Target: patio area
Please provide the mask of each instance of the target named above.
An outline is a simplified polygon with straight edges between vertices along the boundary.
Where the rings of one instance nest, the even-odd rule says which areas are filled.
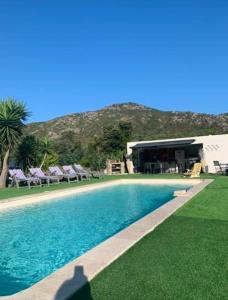
[[[135,145],[131,147],[134,164],[137,172],[150,173],[183,173],[187,169],[191,169],[194,163],[201,161],[201,155],[203,147],[201,143],[193,144],[195,140],[193,139],[189,139],[185,140],[173,141],[168,141],[140,143]]]

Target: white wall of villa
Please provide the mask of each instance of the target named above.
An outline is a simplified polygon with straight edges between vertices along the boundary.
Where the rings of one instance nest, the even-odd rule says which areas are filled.
[[[202,144],[203,146],[203,163],[209,173],[216,173],[216,172],[213,161],[218,161],[221,163],[228,163],[228,134],[223,134],[221,135],[214,135],[202,136],[190,137],[171,139],[156,140],[144,141],[140,141],[128,142],[127,145],[127,154],[130,155],[132,154],[132,150],[131,147],[133,147],[137,144],[141,144],[159,142],[178,141],[192,139],[196,140],[192,143],[192,145],[197,144]]]

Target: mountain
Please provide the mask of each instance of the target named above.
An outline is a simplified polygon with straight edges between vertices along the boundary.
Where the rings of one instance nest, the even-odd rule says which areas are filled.
[[[165,111],[158,110],[135,103],[129,102],[130,103],[115,104],[96,111],[92,111],[81,113],[76,113],[60,117],[44,122],[31,123],[27,125],[26,133],[34,134],[40,137],[46,135],[53,139],[57,139],[63,134],[69,131],[73,131],[75,133],[75,137],[82,142],[87,143],[95,137],[93,136],[100,136],[102,134],[104,126],[118,124],[119,121],[127,121],[132,123],[133,127],[133,136],[132,140],[147,140],[161,138],[169,138],[195,136],[203,135],[228,133],[228,113],[218,115],[187,112]]]

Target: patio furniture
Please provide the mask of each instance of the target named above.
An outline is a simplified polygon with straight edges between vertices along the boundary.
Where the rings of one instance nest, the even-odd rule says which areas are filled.
[[[200,177],[200,173],[202,168],[202,164],[200,163],[195,163],[192,169],[193,170],[186,170],[188,171],[184,173],[184,176],[190,176],[190,178]]]
[[[213,162],[215,169],[216,173],[218,174],[222,174],[222,171],[219,161],[213,161]]]
[[[11,183],[13,185],[15,184],[18,189],[19,187],[21,182],[26,182],[28,186],[29,190],[31,187],[31,183],[38,184],[40,185],[40,187],[42,186],[40,178],[36,177],[26,177],[24,173],[21,169],[10,169],[9,171]]]
[[[49,187],[51,181],[52,182],[60,183],[59,177],[57,176],[47,175],[40,169],[42,168],[29,168],[29,171],[32,176],[37,177],[41,179],[41,181],[46,181]]]
[[[159,162],[146,162],[144,165],[144,173],[163,173],[164,171],[164,164],[165,163],[157,161]]]
[[[177,173],[184,173],[186,169],[185,165],[185,161],[179,161],[176,163]]]
[[[221,168],[224,175],[228,175],[228,163],[220,163]]]
[[[168,165],[167,173],[177,173],[177,169],[176,162],[170,162]]]
[[[78,180],[80,177],[76,172],[72,166],[70,165],[66,165],[62,167],[64,171],[65,174],[69,174],[68,175],[77,177]]]
[[[221,163],[218,161],[213,161],[214,166],[217,174],[221,174],[223,175],[227,174],[228,167],[228,163]]]
[[[144,173],[152,173],[152,168],[151,163],[147,162],[145,162],[144,167]]]
[[[74,164],[73,166],[76,173],[80,178],[81,180],[84,179],[90,179],[92,175],[91,175],[89,171],[85,169],[79,164]]]
[[[75,174],[69,174],[64,172],[57,166],[51,166],[53,167],[49,167],[49,171],[51,175],[58,176],[60,180],[64,178],[67,179],[68,183],[70,183],[72,178],[72,181],[78,181],[78,176]]]

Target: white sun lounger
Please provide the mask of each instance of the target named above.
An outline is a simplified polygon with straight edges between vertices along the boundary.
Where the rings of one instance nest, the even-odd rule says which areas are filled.
[[[12,180],[12,185],[14,185],[14,184],[19,188],[21,182],[26,182],[30,190],[31,186],[31,183],[38,184],[41,186],[41,179],[37,177],[26,177],[24,173],[21,169],[10,169],[9,171],[10,177],[11,182]]]
[[[81,180],[84,179],[90,179],[92,175],[79,164],[74,164],[73,166],[76,173],[77,173]]]
[[[78,179],[78,175],[75,171],[71,165],[66,165],[62,167],[65,173],[70,175],[71,176],[77,176]]]
[[[78,176],[75,174],[71,174],[64,172],[57,166],[52,166],[54,167],[49,167],[49,171],[51,175],[57,176],[61,179],[64,178],[68,179],[67,180],[69,184],[71,179],[74,181],[78,181]]]
[[[49,186],[50,182],[55,182],[59,183],[60,181],[58,176],[53,176],[44,174],[44,172],[40,169],[42,168],[29,168],[29,171],[32,176],[40,178],[42,180],[46,181]]]

